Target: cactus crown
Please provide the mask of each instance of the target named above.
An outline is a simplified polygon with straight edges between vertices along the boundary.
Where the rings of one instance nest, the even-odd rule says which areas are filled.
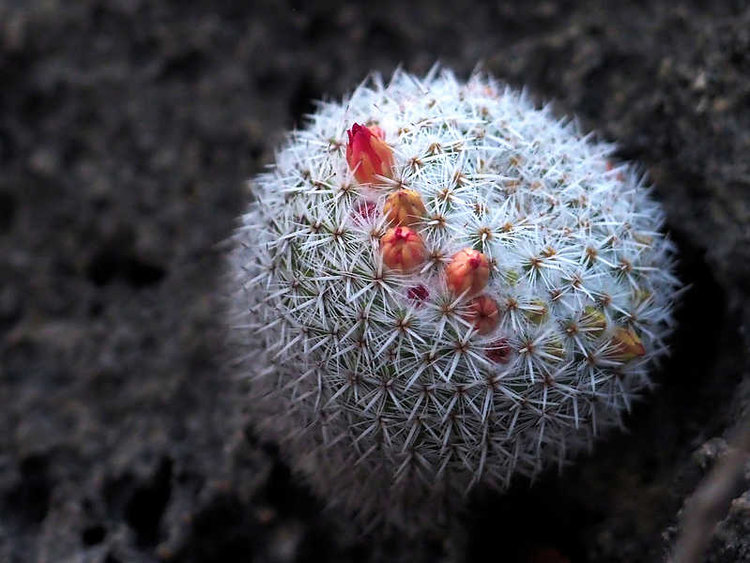
[[[450,72],[434,69],[422,80],[399,70],[386,86],[377,75],[357,88],[344,103],[321,103],[305,129],[294,132],[277,155],[274,167],[251,183],[255,198],[238,231],[231,262],[239,290],[233,300],[247,346],[247,369],[255,393],[251,407],[257,426],[280,441],[289,461],[329,500],[370,518],[381,517],[406,527],[435,517],[425,503],[441,504],[481,482],[504,489],[516,474],[534,476],[550,463],[562,464],[575,452],[589,445],[599,431],[621,423],[621,415],[650,383],[648,369],[665,351],[677,281],[673,276],[673,245],[660,233],[664,216],[641,177],[629,165],[615,165],[609,160],[613,147],[580,134],[575,122],[555,119],[547,107],[537,110],[525,96],[478,74],[461,84]]]

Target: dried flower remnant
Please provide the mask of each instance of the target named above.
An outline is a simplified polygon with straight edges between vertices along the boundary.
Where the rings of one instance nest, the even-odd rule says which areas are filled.
[[[394,164],[393,151],[384,141],[384,134],[380,128],[370,128],[356,123],[347,131],[348,141],[346,152],[346,160],[356,179],[361,184],[376,184],[380,182],[378,176],[392,178],[392,169]]]

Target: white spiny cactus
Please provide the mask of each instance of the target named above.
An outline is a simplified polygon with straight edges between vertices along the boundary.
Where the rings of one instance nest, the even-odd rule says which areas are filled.
[[[635,398],[650,384],[648,372],[665,352],[678,282],[673,275],[673,246],[660,232],[665,217],[641,177],[630,166],[611,163],[612,146],[580,135],[575,123],[554,118],[548,108],[536,109],[525,96],[478,74],[463,84],[449,72],[435,69],[422,80],[399,70],[387,86],[376,76],[357,88],[343,103],[321,103],[305,129],[294,132],[277,155],[274,167],[251,183],[254,200],[236,235],[231,261],[236,291],[231,300],[246,350],[244,365],[253,388],[250,412],[261,433],[279,441],[287,459],[328,501],[369,519],[379,518],[409,528],[434,520],[441,508],[481,481],[505,489],[515,475],[534,476],[551,463],[561,465],[603,430],[618,425]]]

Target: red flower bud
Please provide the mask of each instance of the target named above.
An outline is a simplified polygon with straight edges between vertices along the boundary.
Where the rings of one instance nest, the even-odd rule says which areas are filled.
[[[427,250],[420,236],[414,231],[406,227],[397,227],[389,229],[381,239],[380,244],[384,264],[390,268],[396,270],[403,272],[408,272],[413,270],[424,262],[427,256]]]
[[[348,139],[346,154],[347,162],[357,181],[362,184],[370,184],[378,182],[376,175],[392,177],[392,168],[394,164],[393,151],[384,141],[384,134],[379,127],[369,128],[356,123],[347,131]]]
[[[376,125],[373,125],[366,128],[370,130],[370,132],[378,138],[383,141],[385,141],[385,133],[383,129]]]
[[[475,295],[482,291],[487,284],[489,277],[489,261],[485,255],[473,249],[468,248],[460,251],[453,256],[451,261],[446,268],[446,275],[448,288],[456,295],[460,295],[466,292],[468,296]]]

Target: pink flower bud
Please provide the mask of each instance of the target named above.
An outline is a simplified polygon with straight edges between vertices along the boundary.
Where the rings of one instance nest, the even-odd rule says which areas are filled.
[[[487,284],[489,279],[489,262],[486,256],[482,253],[472,249],[466,248],[455,254],[446,268],[446,275],[448,288],[456,295],[462,295],[465,291],[468,296],[475,295],[483,290]]]
[[[413,270],[423,263],[427,256],[427,251],[421,237],[414,231],[406,227],[397,227],[389,229],[381,239],[380,244],[384,264],[390,268],[396,270],[403,272],[409,272]]]
[[[377,214],[377,208],[375,203],[370,201],[360,201],[355,205],[353,214],[355,222],[359,225],[365,224],[369,220],[373,219]]]
[[[500,319],[500,314],[496,301],[487,295],[482,295],[473,299],[468,305],[467,312],[463,315],[465,319],[473,323],[478,333],[483,335],[491,332],[498,326]]]
[[[369,128],[356,123],[347,131],[348,141],[346,152],[346,160],[357,181],[362,184],[372,184],[378,182],[377,175],[391,177],[394,162],[392,149],[383,141],[384,135],[379,127]]]

